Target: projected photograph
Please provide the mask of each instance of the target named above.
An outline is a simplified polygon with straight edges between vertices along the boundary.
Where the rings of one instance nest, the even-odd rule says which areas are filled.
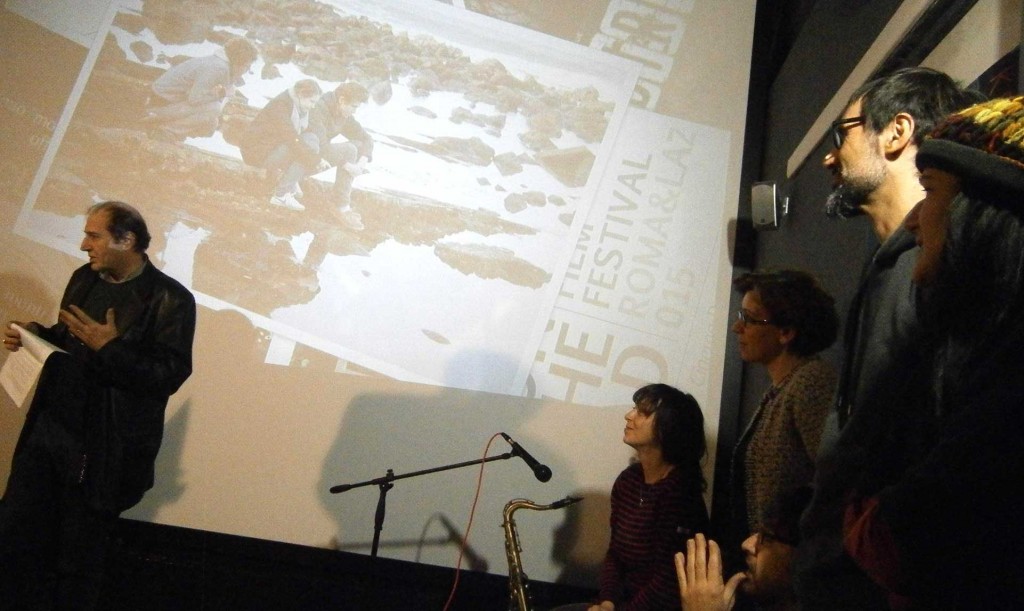
[[[231,2],[208,3],[148,0],[120,3],[80,78],[78,91],[57,131],[18,223],[18,232],[71,253],[77,251],[85,207],[91,202],[117,198],[139,206],[155,234],[150,253],[159,267],[192,288],[202,305],[240,309],[269,332],[328,353],[363,370],[403,380],[508,394],[521,394],[585,220],[589,215],[638,76],[638,64],[435,1]]]

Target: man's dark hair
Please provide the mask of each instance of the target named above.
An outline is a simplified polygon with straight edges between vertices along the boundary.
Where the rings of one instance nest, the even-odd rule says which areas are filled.
[[[693,396],[669,385],[657,383],[642,387],[634,393],[633,400],[639,412],[654,415],[654,432],[665,460],[686,474],[686,482],[702,492],[706,486],[701,469],[701,462],[706,453],[706,445],[703,415],[698,403]]]
[[[300,79],[291,86],[296,96],[306,98],[318,96],[322,93],[319,83],[314,79]]]
[[[259,56],[258,50],[254,43],[244,38],[236,37],[230,39],[225,43],[223,48],[230,65],[235,69],[248,66],[254,62]]]
[[[368,100],[369,96],[368,90],[362,84],[350,81],[338,85],[334,91],[339,101],[343,100],[351,104],[363,104]]]
[[[789,351],[799,356],[811,356],[831,346],[837,337],[839,323],[833,299],[820,285],[815,277],[805,272],[794,270],[759,271],[742,274],[733,281],[735,289],[742,294],[757,289],[760,303],[768,312],[768,320],[777,327],[795,330],[795,336],[788,346]]]
[[[100,212],[107,212],[108,216],[107,229],[117,243],[122,241],[128,233],[134,234],[135,238],[133,250],[140,253],[145,251],[149,246],[151,239],[146,223],[141,214],[133,207],[126,203],[118,201],[106,201],[94,205],[89,208],[88,213],[90,215]]]
[[[861,112],[866,118],[867,128],[878,133],[899,113],[904,112],[912,116],[915,122],[913,143],[919,146],[924,136],[931,132],[940,120],[957,111],[983,100],[983,96],[980,92],[964,89],[947,74],[929,68],[917,67],[908,67],[870,81],[858,88],[850,98],[850,104],[861,99]]]

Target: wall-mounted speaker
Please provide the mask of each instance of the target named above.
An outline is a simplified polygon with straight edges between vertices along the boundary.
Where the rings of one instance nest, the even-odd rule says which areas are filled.
[[[778,202],[777,191],[775,182],[753,182],[751,189],[751,215],[754,228],[759,230],[778,229],[779,225]]]

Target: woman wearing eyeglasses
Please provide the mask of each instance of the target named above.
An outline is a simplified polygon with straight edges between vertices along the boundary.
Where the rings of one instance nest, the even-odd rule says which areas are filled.
[[[739,539],[761,530],[764,513],[782,492],[810,483],[819,442],[836,384],[836,371],[816,354],[832,345],[837,336],[838,320],[833,299],[810,274],[797,271],[764,271],[744,274],[734,281],[734,286],[743,296],[737,319],[731,330],[737,335],[741,359],[764,366],[771,383],[734,449],[732,460],[732,533]]]

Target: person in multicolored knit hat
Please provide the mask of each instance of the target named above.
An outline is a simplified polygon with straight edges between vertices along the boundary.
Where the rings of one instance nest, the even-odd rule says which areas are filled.
[[[894,484],[864,498],[854,499],[847,508],[844,530],[845,549],[864,571],[890,592],[893,608],[952,609],[1018,609],[1024,600],[1024,569],[1020,564],[1024,530],[1019,501],[1024,497],[1024,336],[1024,97],[983,102],[957,113],[940,123],[920,148],[916,160],[926,195],[906,220],[922,250],[912,276],[922,289],[921,315],[935,347],[931,400],[939,418],[935,442],[925,457]]]

